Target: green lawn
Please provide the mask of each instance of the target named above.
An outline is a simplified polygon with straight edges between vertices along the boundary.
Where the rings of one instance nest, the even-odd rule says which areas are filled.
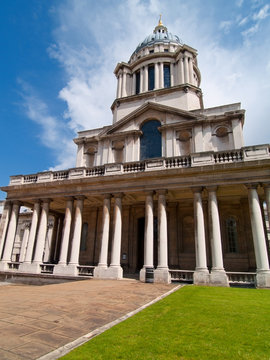
[[[212,360],[254,359],[263,360],[270,360],[270,290],[227,288],[187,286],[177,291],[166,298],[100,335],[62,358],[66,360],[71,359],[89,360],[104,359],[112,360],[119,359],[129,360],[133,359],[146,360],[170,359],[185,360],[189,359]]]

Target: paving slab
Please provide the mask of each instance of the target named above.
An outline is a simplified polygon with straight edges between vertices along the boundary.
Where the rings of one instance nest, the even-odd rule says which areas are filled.
[[[172,289],[175,285],[155,284],[147,284],[132,280],[105,280],[89,279],[89,280],[69,282],[39,286],[29,285],[10,284],[0,287],[0,360],[11,360],[36,359],[94,330],[107,324],[140,307]]]

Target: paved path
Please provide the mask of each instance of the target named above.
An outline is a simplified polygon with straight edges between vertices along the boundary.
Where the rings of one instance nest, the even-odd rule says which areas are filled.
[[[156,298],[171,289],[174,285],[147,284],[132,280],[123,280],[119,281],[90,279],[89,280],[41,286],[13,285],[0,286],[0,360],[35,359],[64,345],[91,331],[112,321]]]

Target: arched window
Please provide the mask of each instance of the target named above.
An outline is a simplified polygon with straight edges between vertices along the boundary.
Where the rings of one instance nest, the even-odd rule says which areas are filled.
[[[226,228],[227,246],[227,251],[230,253],[237,253],[238,251],[237,231],[237,223],[235,218],[233,217],[228,217],[226,220]]]
[[[160,126],[160,122],[156,120],[152,120],[147,122],[140,128],[143,133],[140,139],[140,159],[143,160],[151,158],[161,157],[161,134],[159,130],[158,129]]]
[[[86,251],[87,249],[87,245],[88,229],[88,224],[86,221],[84,224],[83,222],[81,236],[80,251]]]

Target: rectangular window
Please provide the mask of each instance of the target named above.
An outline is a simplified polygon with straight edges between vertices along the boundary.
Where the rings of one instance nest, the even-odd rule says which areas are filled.
[[[137,71],[136,74],[136,94],[139,94],[140,92],[140,71]]]
[[[167,88],[171,86],[171,81],[170,76],[171,78],[170,69],[170,65],[164,65],[164,88]]]
[[[149,67],[148,65],[148,90],[153,90],[155,85],[155,78],[154,65],[150,65]]]

